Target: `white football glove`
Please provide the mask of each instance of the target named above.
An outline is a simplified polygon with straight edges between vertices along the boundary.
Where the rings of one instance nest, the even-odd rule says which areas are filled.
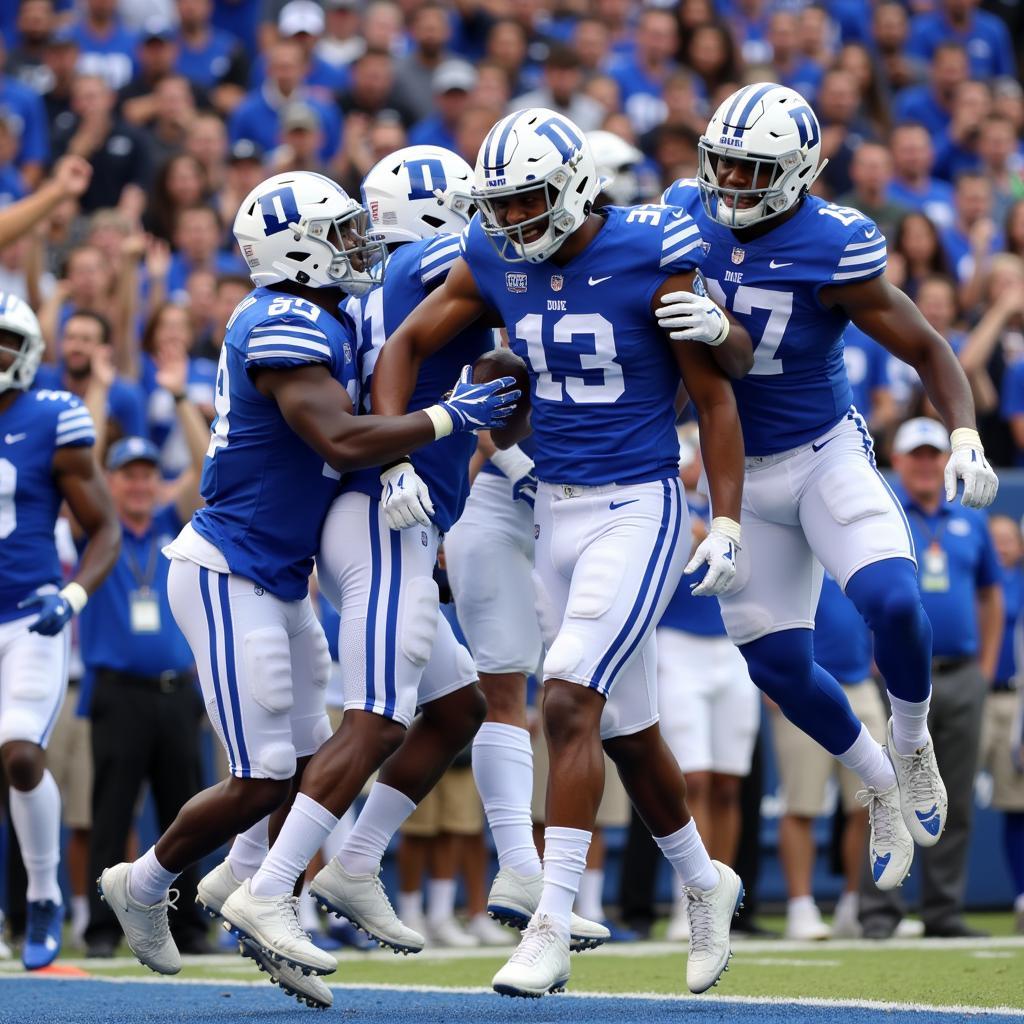
[[[512,445],[508,449],[497,449],[491,457],[491,462],[512,482],[512,495],[514,500],[522,500],[532,508],[535,504],[538,483],[534,470],[534,461],[517,445]]]
[[[998,477],[985,458],[983,447],[978,432],[969,428],[956,428],[951,435],[952,451],[944,472],[946,499],[950,502],[956,497],[959,479],[964,481],[964,488],[961,501],[964,507],[981,509],[989,506],[995,499],[998,489]]]
[[[691,574],[699,570],[702,565],[707,564],[708,568],[703,580],[691,586],[692,593],[696,596],[718,596],[727,592],[736,577],[736,554],[740,547],[740,524],[726,517],[714,517],[708,535],[698,546],[689,562],[684,569],[684,574]]]
[[[411,462],[402,461],[384,470],[380,476],[382,487],[381,501],[385,517],[391,530],[401,530],[419,524],[429,527],[434,509],[427,486],[417,474]]]
[[[730,322],[720,307],[709,297],[699,295],[689,291],[670,292],[662,297],[662,304],[655,312],[659,326],[668,331],[670,339],[678,341],[697,341],[713,346],[719,346],[729,334]]]

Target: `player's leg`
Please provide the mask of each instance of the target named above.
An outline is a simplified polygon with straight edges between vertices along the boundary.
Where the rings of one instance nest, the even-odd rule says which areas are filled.
[[[404,952],[413,952],[423,947],[423,936],[401,924],[379,882],[380,862],[393,836],[419,803],[430,793],[460,752],[470,743],[484,716],[484,701],[476,686],[476,672],[468,651],[457,641],[447,620],[440,615],[430,658],[423,671],[419,693],[421,712],[411,725],[401,746],[384,764],[353,827],[337,855],[317,875],[310,887],[318,899],[333,912],[350,919],[381,943]]]
[[[911,534],[901,507],[876,469],[865,427],[853,413],[836,430],[834,439],[812,460],[808,451],[796,458],[807,464],[799,517],[812,549],[860,611],[874,634],[874,656],[890,693],[893,714],[888,751],[896,772],[903,815],[909,832],[919,845],[930,846],[937,842],[946,821],[946,795],[926,726],[930,698],[931,628],[921,604]]]
[[[293,697],[287,632],[295,610],[242,577],[218,573],[181,560],[173,560],[168,577],[168,595],[175,618],[192,649],[207,711],[214,729],[227,751],[231,777],[191,798],[156,843],[135,862],[106,868],[99,879],[101,893],[114,911],[137,958],[160,973],[177,973],[181,960],[169,934],[167,916],[170,888],[179,873],[272,812],[289,794],[296,763],[289,713]]]
[[[60,857],[61,804],[57,783],[46,767],[45,749],[52,733],[66,692],[68,673],[69,630],[53,638],[28,632],[25,619],[3,625],[0,643],[0,760],[10,787],[9,804],[12,823],[19,842],[28,880],[26,938],[22,958],[27,969],[41,968],[52,962],[60,950],[63,909],[57,874]]]
[[[462,626],[479,671],[480,687],[487,702],[487,715],[474,740],[473,771],[497,851],[500,870],[488,902],[500,912],[507,889],[521,888],[524,879],[537,879],[542,869],[533,841],[529,807],[533,771],[530,738],[526,723],[526,676],[536,670],[542,651],[532,579],[534,538],[532,510],[523,502],[512,500],[509,481],[492,474],[482,474],[476,479],[463,514],[445,540],[446,567]]]

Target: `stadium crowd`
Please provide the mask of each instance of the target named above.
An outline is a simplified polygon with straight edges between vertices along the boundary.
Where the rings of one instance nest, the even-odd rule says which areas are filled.
[[[215,418],[217,361],[229,316],[251,287],[230,227],[242,197],[273,173],[307,169],[329,175],[353,195],[377,160],[407,144],[443,145],[474,164],[485,134],[508,111],[537,105],[560,111],[591,134],[612,202],[657,202],[666,187],[697,172],[697,141],[718,103],[743,84],[772,80],[802,92],[820,116],[825,167],[814,192],[869,214],[889,239],[888,274],[950,343],[971,382],[985,451],[997,467],[1024,465],[1024,92],[1019,75],[1024,10],[1011,0],[830,0],[651,0],[111,0],[19,0],[0,9],[0,291],[20,295],[37,311],[47,348],[34,386],[70,390],[89,406],[126,536],[138,527],[107,587],[109,601],[82,623],[76,682],[49,746],[64,799],[72,922],[94,956],[112,955],[119,932],[88,892],[99,868],[119,858],[145,777],[154,791],[162,826],[200,786],[196,756],[201,703],[193,694],[188,653],[166,605],[146,606],[137,596],[167,583],[147,560],[191,513],[203,438],[195,417]],[[934,676],[975,697],[968,706],[933,706],[939,765],[959,763],[960,845],[959,860],[927,867],[922,918],[930,935],[970,934],[961,914],[974,763],[981,757],[995,780],[995,806],[1006,812],[1006,855],[1014,873],[1018,929],[1024,931],[1024,770],[1015,645],[1024,581],[1024,544],[1014,517],[958,518],[928,497],[948,444],[913,372],[852,325],[845,337],[847,371],[882,464],[893,466],[917,541],[925,603],[937,640]],[[738,656],[719,682],[680,676],[666,665],[663,718],[674,697],[708,728],[678,723],[679,749],[701,831],[717,859],[756,858],[761,749],[754,748],[761,703]],[[400,917],[450,946],[504,941],[483,913],[485,853],[483,816],[463,764],[402,842]],[[814,851],[809,832],[833,764],[814,745],[783,734],[782,716],[770,713],[785,804],[780,842],[789,898],[786,933],[798,938],[827,937],[810,885]],[[841,683],[858,692],[880,735],[887,717],[873,682],[869,641],[854,627],[833,583],[819,623]],[[853,791],[843,783],[845,888],[835,934],[892,935],[903,913],[889,902],[857,920],[866,828]],[[659,639],[683,661],[726,637],[720,622],[677,607]],[[577,908],[585,918],[605,918],[604,847],[595,841]],[[188,739],[173,756],[153,753],[175,743],[155,725],[127,760],[120,739],[153,712]],[[651,895],[622,886],[620,938],[649,924]],[[134,654],[117,643],[118,621],[155,615],[142,631],[160,636]],[[684,484],[695,489],[700,467],[693,435],[681,427]],[[630,822],[623,794],[609,793],[599,822],[620,829]],[[182,952],[205,949],[201,923],[178,913]],[[31,228],[4,230],[4,210],[35,202]],[[455,875],[467,879],[469,927],[454,922]],[[647,852],[630,840],[624,855],[634,879]],[[419,886],[430,874],[425,927]],[[133,677],[156,686],[129,697]],[[686,932],[677,906],[669,936]],[[8,918],[21,922],[8,884]],[[960,637],[952,624],[980,623]]]

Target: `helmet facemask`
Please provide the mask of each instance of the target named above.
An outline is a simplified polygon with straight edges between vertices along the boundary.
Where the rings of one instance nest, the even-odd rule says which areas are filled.
[[[339,217],[318,219],[305,218],[297,224],[290,224],[289,229],[294,230],[297,236],[316,241],[330,250],[326,275],[329,280],[350,295],[362,296],[382,282],[386,251],[385,244],[368,233],[368,215],[361,206]],[[300,268],[294,275],[294,280],[305,284],[310,277]]]
[[[824,161],[809,175],[804,157],[796,150],[777,156],[761,156],[745,152],[741,155],[733,150],[711,144],[707,137],[701,137],[698,148],[698,186],[705,211],[717,222],[733,229],[748,227],[779,215],[789,209],[806,193],[825,165]],[[761,186],[744,189],[733,189],[719,185],[717,174],[718,160],[723,157],[752,166],[751,181],[756,184],[766,169],[770,170],[767,183]],[[808,177],[795,196],[787,188],[793,177],[804,173]],[[751,205],[741,206],[741,201],[749,198],[755,200]]]
[[[31,386],[41,361],[44,349],[44,343],[41,337],[21,333],[12,329],[0,327],[0,356],[14,355],[8,366],[0,368],[0,394],[10,390],[28,390]],[[20,345],[16,350],[9,342],[20,337]]]
[[[579,225],[575,217],[565,206],[565,189],[571,180],[567,168],[559,167],[544,180],[504,188],[473,189],[473,197],[477,204],[483,230],[495,246],[500,257],[507,262],[523,262],[540,263],[552,255]],[[546,207],[542,213],[513,225],[503,225],[499,216],[504,200],[533,191],[542,191]],[[528,242],[525,235],[539,228],[542,233]],[[587,184],[584,178],[580,184]]]

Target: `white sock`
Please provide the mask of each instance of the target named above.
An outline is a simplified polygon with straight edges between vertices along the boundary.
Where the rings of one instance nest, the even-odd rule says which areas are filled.
[[[228,853],[228,862],[234,878],[240,882],[252,877],[260,867],[268,852],[269,842],[268,838],[269,816],[263,818],[249,829],[237,835]]]
[[[798,913],[802,910],[812,910],[817,907],[815,901],[812,895],[804,895],[788,899],[787,904],[787,914],[794,914]]]
[[[702,890],[713,889],[719,883],[719,873],[712,863],[697,829],[695,821],[691,818],[690,822],[675,832],[665,837],[654,837],[657,844],[678,875],[683,885]]]
[[[254,896],[261,898],[287,895],[293,891],[296,880],[303,874],[310,861],[338,823],[338,818],[324,807],[301,792],[296,798],[278,837],[260,868],[251,879],[251,891]]]
[[[524,729],[500,723],[484,722],[473,741],[472,756],[473,774],[495,844],[500,867],[511,869],[528,876],[541,872],[541,862],[534,843],[530,802],[533,788],[533,761],[529,733]]]
[[[351,805],[340,818],[338,824],[325,841],[321,848],[326,863],[338,855],[356,822],[357,818],[355,807]]]
[[[605,916],[603,906],[603,895],[604,873],[603,869],[585,869],[581,878],[579,888],[575,902],[575,912],[582,917],[598,922],[604,921]]]
[[[895,773],[891,762],[878,742],[872,738],[866,727],[862,725],[860,733],[849,749],[837,757],[839,761],[861,778],[866,786],[874,788],[880,792],[885,792],[896,784]]]
[[[398,892],[397,907],[399,918],[405,921],[413,920],[417,921],[423,918],[423,891],[418,889],[410,892]]]
[[[351,874],[362,875],[374,873],[378,870],[386,849],[397,830],[417,806],[409,797],[397,790],[379,782],[374,782],[368,797],[338,855],[338,859],[344,869]]]
[[[542,893],[536,913],[548,915],[559,932],[568,941],[572,908],[586,865],[586,858],[592,836],[590,831],[549,826],[545,830],[545,853],[543,863],[544,880]]]
[[[72,896],[71,901],[71,925],[72,933],[77,936],[82,936],[87,928],[90,916],[89,907],[89,898],[86,896]]]
[[[57,878],[60,853],[61,804],[59,790],[51,773],[45,768],[41,780],[34,789],[27,791],[10,789],[10,815],[19,844],[28,879],[27,901],[50,900],[58,904],[63,902]]]
[[[157,858],[154,847],[149,848],[143,856],[132,863],[129,878],[129,895],[143,906],[151,906],[165,899],[171,886],[178,875],[162,867]]]
[[[308,933],[313,933],[320,930],[320,920],[316,903],[311,894],[307,883],[302,890],[298,905],[298,919],[301,927]]]
[[[930,696],[921,702],[911,702],[896,697],[889,693],[889,697],[892,710],[892,727],[894,744],[898,753],[902,755],[909,755],[926,744],[929,738],[927,723],[930,700]]]
[[[454,918],[456,892],[456,881],[452,879],[431,879],[427,886],[427,921],[432,924],[437,924]]]

